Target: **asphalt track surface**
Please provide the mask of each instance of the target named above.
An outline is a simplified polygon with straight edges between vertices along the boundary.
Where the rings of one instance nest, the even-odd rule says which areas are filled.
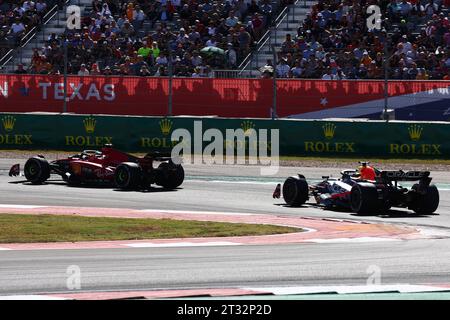
[[[382,284],[450,284],[450,239],[444,236],[440,239],[409,240],[389,242],[269,245],[219,247],[96,249],[80,250],[0,251],[0,295],[67,292],[67,266],[78,265],[81,270],[82,288],[78,292],[204,288],[306,286],[311,285],[365,285],[373,265],[379,268]],[[179,190],[167,192],[156,189],[146,192],[126,192],[103,188],[78,188],[66,186],[62,181],[55,179],[43,186],[34,186],[6,176],[8,169],[13,163],[20,162],[23,166],[24,160],[5,159],[0,161],[0,204],[153,209],[292,215],[306,217],[338,218],[373,221],[425,227],[450,233],[450,174],[446,172],[432,172],[433,180],[439,187],[441,200],[439,208],[435,215],[417,216],[405,210],[392,210],[390,215],[356,216],[350,213],[324,210],[308,204],[301,208],[291,208],[283,205],[283,200],[274,200],[271,196],[277,182],[283,182],[284,178],[298,172],[313,180],[320,179],[322,175],[339,175],[336,169],[283,167],[275,177],[261,177],[257,167],[231,166],[203,166],[185,165],[186,180]]]

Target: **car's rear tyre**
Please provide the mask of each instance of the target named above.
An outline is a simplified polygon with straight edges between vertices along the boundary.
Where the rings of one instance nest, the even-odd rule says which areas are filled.
[[[383,211],[386,209],[382,202],[378,198],[378,194],[377,189],[375,185],[370,183],[358,183],[352,187],[351,192],[350,199],[350,203],[352,211],[358,214],[368,214],[373,213],[377,211]]]
[[[116,168],[115,173],[114,181],[117,188],[127,190],[136,189],[140,186],[142,178],[142,171],[140,167],[137,163],[129,162],[122,163]]]
[[[183,183],[185,175],[184,170],[182,166],[178,164],[178,165],[171,162],[163,162],[158,166],[159,176],[156,183],[166,189],[175,189]]]
[[[427,189],[425,194],[419,194],[415,200],[412,209],[415,213],[420,214],[429,214],[434,213],[437,209],[439,205],[440,198],[438,188],[434,185],[428,185]],[[411,188],[417,190],[419,184],[416,184]]]
[[[309,198],[309,190],[307,181],[303,178],[297,176],[293,176],[286,179],[283,185],[282,191],[284,199],[287,205],[294,206],[299,206],[305,203]]]
[[[41,184],[47,180],[50,176],[50,167],[49,163],[45,159],[38,157],[32,157],[27,160],[24,167],[24,171],[26,179],[33,184]]]

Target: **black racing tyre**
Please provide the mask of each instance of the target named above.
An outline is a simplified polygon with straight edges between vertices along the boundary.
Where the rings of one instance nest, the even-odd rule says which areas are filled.
[[[377,211],[386,209],[382,202],[378,198],[378,194],[377,189],[375,185],[370,183],[358,183],[352,187],[351,192],[350,199],[350,203],[352,211],[358,214],[364,214],[373,213]]]
[[[429,214],[434,213],[437,209],[439,205],[440,198],[438,188],[434,185],[428,185],[427,189],[425,194],[419,194],[415,200],[413,206],[412,204],[412,209],[415,213],[420,214]],[[417,190],[418,186],[417,183],[411,188]]]
[[[26,179],[33,184],[41,184],[47,180],[50,176],[50,166],[46,159],[38,157],[32,157],[27,160],[24,167],[24,171]]]
[[[142,178],[142,171],[140,167],[137,163],[129,162],[122,163],[116,168],[114,180],[116,187],[127,190],[136,189],[140,186]]]
[[[184,170],[182,166],[178,164],[178,165],[171,162],[162,162],[158,167],[159,174],[159,178],[156,183],[166,189],[175,189],[183,183],[185,175]]]
[[[286,179],[283,185],[282,191],[284,200],[290,206],[300,206],[306,202],[309,198],[309,190],[307,181],[303,178],[297,176],[293,176]]]

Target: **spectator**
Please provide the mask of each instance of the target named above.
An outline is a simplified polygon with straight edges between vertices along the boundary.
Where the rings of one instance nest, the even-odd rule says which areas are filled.
[[[17,69],[13,72],[16,74],[26,74],[27,72],[28,71],[24,69],[24,65],[22,64],[18,64]]]
[[[150,71],[146,65],[143,65],[140,69],[138,75],[142,77],[147,77],[151,76],[151,72]]]
[[[160,50],[157,42],[155,40],[152,44],[152,45],[151,51],[153,58],[154,59],[156,60],[159,56],[160,54]]]
[[[197,67],[202,64],[203,60],[201,56],[199,55],[198,51],[194,51],[192,56],[191,61],[192,66]]]
[[[108,66],[107,66],[103,69],[105,70],[101,73],[105,76],[109,76],[113,74],[111,68]]]
[[[264,0],[262,5],[260,11],[263,15],[264,19],[264,26],[267,27],[271,25],[272,19],[272,11],[273,9],[271,3],[270,5],[270,0]]]
[[[225,51],[226,62],[227,64],[227,68],[229,68],[233,69],[237,67],[237,54],[234,48],[232,43],[228,43],[227,47],[229,48]]]
[[[331,70],[330,68],[327,68],[326,73],[322,76],[322,80],[335,80],[334,76],[332,75]]]
[[[291,38],[291,34],[286,34],[286,36],[285,40],[282,44],[281,48],[281,52],[284,54],[289,53],[293,53],[295,49],[295,40],[294,42]]]
[[[134,27],[130,24],[129,20],[125,20],[124,24],[120,31],[121,35],[127,38],[134,36],[135,32],[135,31]]]
[[[173,18],[173,13],[169,11],[166,5],[163,5],[158,15],[158,20],[163,21],[161,22],[171,21]]]
[[[251,39],[252,39],[250,35],[247,30],[243,27],[241,27],[239,31],[238,39],[239,43],[240,55],[243,57],[247,56],[250,50]]]
[[[16,16],[15,21],[11,26],[10,32],[12,35],[15,42],[17,43],[19,42],[21,37],[26,29],[25,25],[22,23],[19,17],[17,17]]]
[[[161,52],[159,56],[156,59],[156,64],[159,68],[161,66],[166,67],[168,64],[168,60],[164,53],[165,52]]]
[[[297,60],[296,64],[291,70],[291,74],[293,78],[301,78],[303,74],[303,69],[302,62],[299,60]]]
[[[99,69],[99,67],[97,63],[93,63],[92,66],[90,73],[86,68],[87,74],[83,74],[86,75],[101,75],[101,73]]]
[[[34,9],[35,7],[35,3],[32,1],[27,0],[23,2],[22,8],[24,12],[26,12]]]
[[[277,77],[283,78],[287,78],[289,76],[290,68],[287,64],[287,62],[286,58],[282,58],[279,63],[276,67],[276,71]]]
[[[264,30],[264,23],[262,15],[256,14],[253,16],[252,23],[252,29],[254,36],[255,40],[257,41],[262,37]]]
[[[149,59],[148,58],[152,52],[152,49],[148,46],[146,41],[144,41],[142,47],[140,47],[137,53],[145,59]]]
[[[425,6],[424,9],[425,13],[428,18],[432,18],[433,15],[438,13],[439,9],[438,5],[435,2],[434,4],[434,0],[428,0],[428,2]]]
[[[225,23],[227,27],[235,27],[239,21],[239,19],[235,16],[235,12],[234,11],[230,11],[229,15],[226,20]]]
[[[87,69],[85,64],[81,64],[81,67],[77,74],[79,75],[77,76],[88,76],[90,73],[88,69]]]

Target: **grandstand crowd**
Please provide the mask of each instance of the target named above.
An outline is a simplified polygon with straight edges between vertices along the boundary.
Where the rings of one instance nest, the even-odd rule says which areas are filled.
[[[235,69],[244,58],[255,49],[256,45],[282,8],[294,2],[293,0],[282,0],[275,9],[271,0],[93,0],[90,12],[84,13],[80,30],[66,30],[64,35],[51,34],[43,48],[35,48],[30,66],[19,66],[16,73],[59,74],[63,72],[64,58],[63,42],[67,38],[68,48],[69,73],[81,75],[109,75],[166,76],[171,72],[174,76],[195,77],[211,77],[213,69]],[[287,35],[278,52],[278,61],[269,61],[265,67],[271,67],[279,78],[302,78],[332,80],[347,79],[383,79],[385,75],[384,56],[388,56],[388,77],[392,79],[424,80],[431,79],[450,79],[450,33],[449,12],[450,0],[319,0],[299,25],[298,31]],[[42,5],[50,1],[12,1],[0,0],[0,39],[6,35],[15,39],[34,26],[39,25],[46,8]],[[366,8],[372,4],[380,5],[384,19],[382,31],[368,30]]]
[[[83,16],[80,30],[66,30],[65,35],[51,34],[43,48],[36,48],[28,72],[39,74],[62,73],[64,54],[63,46],[64,36],[68,43],[69,73],[84,75],[88,74],[158,76],[166,76],[170,71],[176,76],[202,77],[211,75],[212,69],[232,69],[237,67],[239,62],[248,55],[269,25],[277,11],[273,8],[270,0],[197,1],[165,0],[154,1],[140,0],[93,0],[91,11]],[[282,0],[277,10],[290,3],[290,0]],[[206,47],[220,48],[213,52],[202,52]],[[172,62],[172,67],[169,71],[169,58]]]
[[[298,29],[296,35],[287,35],[278,54],[279,58],[275,69],[278,77],[287,78],[317,78],[326,80],[353,79],[381,79],[385,77],[384,57],[387,56],[387,76],[391,79],[423,80],[432,79],[450,79],[450,26],[448,14],[449,0],[386,0],[382,1],[358,0],[320,0],[312,9]],[[372,4],[379,5],[383,16],[382,30],[368,29],[366,9]]]
[[[0,0],[0,55],[2,56],[10,46],[14,47],[20,44],[20,39],[29,31],[34,27],[40,28],[43,18],[51,6],[63,4],[61,0],[52,0],[48,1],[40,0],[36,0],[36,2],[28,0],[20,1],[14,1]]]

